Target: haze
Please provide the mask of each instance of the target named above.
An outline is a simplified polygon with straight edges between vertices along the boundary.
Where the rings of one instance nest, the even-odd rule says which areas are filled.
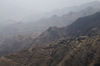
[[[50,11],[57,8],[60,9],[64,7],[74,6],[83,4],[84,3],[92,1],[99,1],[97,0],[0,0],[0,3],[6,3],[7,5],[12,4],[23,8],[31,9],[32,10],[42,12],[40,11],[45,12]],[[7,4],[7,3],[8,3],[9,4]]]
[[[5,20],[9,19],[17,21],[19,21],[25,17],[32,14],[41,13],[46,12],[50,12],[55,9],[61,9],[65,7],[76,6],[81,5],[81,4],[93,1],[99,1],[97,0],[0,0],[0,22]],[[40,18],[38,17],[35,19],[38,20],[37,18]],[[34,18],[36,17],[35,15]]]

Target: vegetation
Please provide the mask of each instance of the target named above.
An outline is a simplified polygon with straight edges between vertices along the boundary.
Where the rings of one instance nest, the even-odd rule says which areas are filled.
[[[0,66],[96,66],[100,64],[100,36],[96,36],[92,37],[82,36],[84,37],[80,36],[82,37],[67,39],[69,38],[59,40],[48,45],[46,45],[42,47],[34,48],[30,49],[22,50],[18,52],[8,55],[5,56],[0,59]]]
[[[60,27],[62,28],[55,27],[56,26],[51,27],[45,31],[36,38],[35,39],[30,35],[21,35],[17,35],[9,39],[7,39],[3,42],[0,45],[0,66],[100,66],[100,12],[98,12],[94,14],[93,14],[94,12],[99,10],[97,10],[94,9],[90,7],[85,10],[87,11],[82,10],[82,12],[77,12],[75,13],[71,12],[68,14],[61,17],[59,17],[55,15],[52,17],[48,19],[42,19],[43,23],[41,23],[38,20],[37,24],[40,23],[39,25],[38,25],[40,29],[45,28],[45,29],[48,27],[52,25],[60,26]],[[28,25],[29,28],[27,29],[31,28],[29,31],[30,34],[31,29],[33,29],[33,23],[27,24],[26,24],[19,22],[19,23],[11,25],[3,29],[9,29],[9,31],[5,31],[4,30],[5,34],[1,31],[3,36],[4,35],[11,35],[9,34],[15,35],[16,33],[16,32],[21,33],[23,34],[24,31],[27,33],[26,29],[27,27],[24,28],[24,27],[23,26]],[[61,26],[67,24],[69,23],[67,22],[71,22],[69,26],[63,27],[62,27]],[[73,20],[78,19],[75,22],[73,22]],[[15,33],[12,33],[13,29],[15,32]],[[87,17],[81,17],[82,15]],[[12,28],[11,31],[10,31],[10,27]],[[38,31],[36,31],[37,33],[38,35]],[[91,16],[88,16],[85,15],[89,15]],[[72,19],[68,19],[71,18],[72,16]],[[76,18],[80,17],[79,19]],[[94,15],[91,15],[89,14],[92,14]],[[47,24],[48,22],[49,24],[49,25]],[[20,28],[22,29],[20,31]],[[22,33],[21,31],[22,30],[23,30]],[[15,53],[12,52],[16,52],[17,53]],[[36,23],[35,25],[37,26]],[[10,55],[5,55],[8,54]],[[40,30],[42,31],[44,30]],[[12,32],[10,33],[8,32]],[[13,28],[14,27],[16,28]],[[21,49],[23,50],[20,50]],[[4,55],[6,56],[3,56]]]
[[[100,35],[100,29],[99,31],[100,27],[100,12],[98,12],[94,14],[89,16],[83,17],[82,17],[78,19],[73,23],[70,25],[66,27],[59,28],[55,27],[51,27],[45,31],[39,36],[33,40],[33,43],[29,46],[33,47],[37,47],[48,44],[57,40],[64,37],[70,37],[68,38],[73,37],[85,36],[85,35],[89,36],[93,36]]]

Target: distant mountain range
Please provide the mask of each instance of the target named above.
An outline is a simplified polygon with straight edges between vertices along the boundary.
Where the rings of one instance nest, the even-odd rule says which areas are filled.
[[[99,4],[100,2],[98,1],[92,1],[94,2],[87,3],[80,6],[75,7],[77,8],[73,7],[65,8],[61,10],[63,12],[61,13],[64,13],[63,11],[67,12],[63,15],[64,14],[61,15],[63,16],[54,15],[54,14],[53,12],[52,16],[47,19],[45,18],[43,18],[39,20],[34,22],[32,19],[31,22],[26,23],[20,22],[18,22],[15,20],[10,19],[4,20],[0,23],[0,41],[4,39],[6,37],[12,36],[20,34],[25,34],[23,35],[28,34],[30,34],[34,36],[35,37],[36,37],[41,34],[41,33],[47,29],[52,26],[61,27],[67,26],[74,22],[76,20],[80,17],[82,17],[86,16],[91,15],[99,11],[100,11],[100,9],[98,8],[100,4]],[[16,6],[10,6],[13,4],[8,5],[12,8],[13,8]],[[1,5],[5,6],[3,5],[7,6],[5,4],[1,4]],[[18,12],[19,14],[23,11],[22,10],[20,11],[19,9],[20,12],[20,13]],[[1,12],[6,12],[2,10],[4,9],[2,9]],[[10,9],[9,10],[5,10],[8,11],[12,9]],[[33,17],[29,17],[32,18],[33,20]],[[5,16],[8,17],[10,16]],[[27,11],[26,9],[25,11]],[[57,13],[56,11],[55,13]],[[67,13],[68,11],[68,15]],[[3,13],[5,14],[7,13]],[[17,8],[19,7],[16,7]],[[22,8],[19,8],[20,9]]]
[[[50,12],[41,13],[35,14],[34,11],[23,8],[16,6],[15,5],[8,2],[3,1],[5,2],[0,2],[0,6],[1,4],[0,9],[1,7],[0,12],[0,22],[8,20],[18,21],[27,22],[32,22],[37,21],[43,18],[49,18],[53,16],[54,15],[61,16],[65,14],[68,14],[70,11],[75,12],[79,11],[83,9],[86,9],[88,7],[98,8],[99,10],[100,2],[99,1],[95,1],[83,4],[79,6],[67,7],[60,9],[56,9]]]
[[[33,37],[30,35],[17,35],[9,38],[7,38],[1,43],[0,48],[0,57],[7,54],[13,53],[20,50],[21,49],[27,48],[28,45],[29,47],[29,43],[30,45],[33,41],[34,37]]]
[[[79,6],[67,7],[60,9],[56,9],[50,12],[43,13],[37,14],[33,14],[22,19],[21,21],[24,22],[32,22],[37,21],[43,18],[49,18],[53,16],[54,15],[61,16],[65,14],[68,14],[70,12],[75,12],[88,8],[86,7],[91,7],[95,8],[100,9],[99,6],[100,6],[100,2],[98,1],[94,1],[92,2],[86,3]]]
[[[100,11],[100,9],[97,9],[97,6],[96,8],[90,7],[86,7],[88,8],[75,12],[70,12],[67,14],[63,14],[65,15],[58,17],[60,16],[54,15],[51,17],[47,19],[42,19],[34,23],[35,22],[25,23],[14,21],[9,19],[4,21],[0,23],[0,48],[1,46],[0,52],[0,56],[2,56],[6,54],[12,53],[19,50],[24,48],[28,46],[28,47],[33,46],[31,47],[36,47],[44,45],[52,42],[58,40],[58,39],[63,37],[63,36],[62,32],[65,33],[67,32],[63,32],[62,30],[64,29],[61,28],[56,28],[59,27],[63,27],[65,29],[66,28],[62,26],[65,26],[70,25],[72,23],[80,17],[82,17],[94,14],[96,12]],[[30,34],[33,36],[34,36],[34,38],[30,37],[26,37],[26,33],[27,35]],[[20,37],[22,37],[23,37],[21,41],[20,40],[19,41]],[[16,36],[14,35],[17,35],[20,34],[22,35]],[[49,28],[46,32],[45,30],[48,28]],[[10,39],[10,37],[12,37],[13,35],[14,37]],[[53,27],[50,26],[56,26],[58,27]],[[5,38],[9,38],[9,40],[7,39]],[[26,43],[29,45],[25,45]],[[39,36],[37,35],[42,34]],[[27,42],[28,42],[30,43],[28,44]],[[18,43],[18,45],[15,44]],[[99,2],[94,2],[97,3]],[[50,27],[51,27],[50,29],[49,27]],[[17,37],[18,37],[19,37],[18,39]],[[38,38],[35,38],[36,37]]]
[[[1,42],[0,43],[0,66],[100,66],[100,45],[100,10],[97,6],[99,2],[97,0],[96,3],[94,7],[88,7],[86,8],[85,8],[87,5],[95,3],[94,2],[84,5],[84,7],[85,9],[75,12],[70,12],[61,16],[54,15],[51,17],[47,19],[42,19],[36,22],[30,22],[26,23],[20,22],[7,25],[4,26],[3,29],[0,29],[0,39],[5,36],[6,37],[10,37]],[[12,21],[13,20],[9,21],[12,22]],[[8,55],[5,54],[9,54],[10,55]],[[96,5],[96,9],[95,7]],[[23,35],[20,35],[21,34]],[[15,52],[17,53],[14,53]],[[11,54],[12,53],[14,54]]]
[[[75,12],[70,12],[67,14],[65,14],[60,17],[56,15],[53,15],[51,18],[47,19],[42,19],[36,22],[37,24],[41,24],[41,26],[45,26],[50,27],[51,26],[62,27],[70,25],[72,23],[79,18],[82,17],[91,15],[99,11],[100,11],[100,9],[95,8],[91,7],[86,7],[88,8]]]
[[[2,22],[1,26],[2,24],[0,31],[0,35],[1,37],[5,36],[3,37],[9,36],[13,36],[19,34],[32,34],[35,38],[37,36],[47,29],[52,26],[62,27],[70,25],[72,23],[80,17],[82,17],[86,16],[91,15],[99,11],[100,11],[100,9],[89,7],[87,8],[77,12],[69,12],[69,13],[64,15],[60,17],[56,15],[55,15],[50,18],[46,19],[42,19],[36,22],[31,22],[27,23],[17,22],[10,24],[6,25],[8,24],[3,24]]]
[[[0,56],[2,56],[6,54],[12,53],[21,49],[26,48],[30,48],[39,47],[45,45],[46,45],[53,42],[58,40],[59,39],[66,38],[66,37],[70,38],[72,37],[87,36],[95,36],[100,35],[100,29],[99,31],[100,27],[100,17],[99,19],[100,15],[100,12],[98,12],[94,14],[89,16],[83,17],[80,18],[75,21],[75,22],[68,26],[60,28],[54,27],[56,26],[52,27],[51,27],[45,31],[36,38],[32,38],[31,36],[23,35],[14,36],[13,38],[5,40],[5,41],[1,43],[0,48],[1,46],[0,53],[1,51]]]
[[[49,28],[38,36],[38,37],[35,38],[30,35],[19,35],[12,37],[11,37],[8,39],[7,39],[0,44],[0,66],[100,66],[100,13],[99,9],[95,8],[96,9],[89,7],[85,10],[82,10],[78,12],[70,12],[69,14],[59,17],[55,15],[52,17],[48,19],[42,19],[42,20],[44,23],[40,23],[39,27],[42,29],[41,27],[46,28],[46,26],[49,26],[52,24],[52,25],[55,23],[51,23],[49,22],[53,22],[51,21],[58,22],[56,21],[57,19],[61,20],[62,19],[63,21],[62,17],[64,17],[68,18],[71,23],[70,24],[69,22],[67,26],[63,27],[56,27],[57,25]],[[13,35],[17,34],[17,31],[21,32],[22,31],[24,32],[24,29],[26,29],[26,27],[21,27],[26,25],[30,28],[35,28],[33,23],[28,24],[30,23],[24,24],[26,23],[18,22],[20,23],[15,23],[17,24],[10,25],[3,29],[9,30],[8,35]],[[2,35],[6,35],[7,32],[5,30],[4,34],[2,31]],[[35,25],[37,26],[39,24],[39,20]],[[71,22],[70,19],[72,16],[73,21]],[[74,18],[76,19],[74,22]],[[50,24],[48,25],[46,24],[48,23]],[[66,20],[64,21],[68,22]],[[9,33],[10,31],[11,33],[11,34]],[[12,33],[16,32],[15,33],[15,34]],[[43,21],[46,20],[45,22]],[[18,30],[19,29],[20,29],[22,30]],[[5,55],[8,54],[10,55]],[[46,21],[47,23],[45,23]],[[17,53],[14,53],[15,52]],[[14,54],[11,54],[12,53]]]
[[[78,19],[70,25],[66,27],[59,28],[55,27],[51,27],[45,31],[39,36],[33,40],[33,45],[32,43],[31,47],[36,47],[48,44],[57,40],[64,37],[74,37],[85,36],[86,35],[91,36],[100,35],[100,29],[99,31],[100,27],[100,17],[99,19],[100,15],[100,12],[98,12],[94,14],[89,16],[83,17],[82,17]]]

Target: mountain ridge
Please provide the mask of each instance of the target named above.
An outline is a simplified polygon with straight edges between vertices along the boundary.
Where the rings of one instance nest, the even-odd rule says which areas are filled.
[[[89,16],[83,17],[80,18],[75,21],[75,22],[70,25],[69,26],[60,28],[54,27],[55,31],[50,29],[52,28],[53,30],[53,27],[50,28],[45,31],[39,36],[33,40],[33,48],[35,44],[35,46],[39,46],[44,45],[57,40],[64,37],[77,37],[81,36],[90,35],[90,33],[92,37],[93,35],[92,36],[93,32],[90,32],[94,29],[98,31],[96,33],[94,30],[94,35],[100,35],[100,29],[99,31],[100,27],[98,26],[100,26],[99,22],[100,24],[100,17],[99,19],[100,15],[100,12],[98,12],[94,14]],[[32,45],[32,44],[30,45],[31,47]],[[50,40],[51,38],[51,42]]]
[[[99,8],[100,2],[100,1],[95,1],[91,2],[85,3],[79,6],[67,7],[60,9],[56,9],[50,12],[45,13],[36,15],[37,16],[32,15],[28,17],[22,19],[21,21],[23,22],[27,21],[28,22],[32,22],[33,20],[33,22],[36,21],[37,21],[43,18],[49,18],[55,14],[56,15],[61,16],[65,14],[67,14],[71,11],[75,12],[79,11],[88,7]],[[31,19],[29,18],[32,17]]]
[[[0,34],[1,38],[2,36],[6,37],[7,36],[11,36],[19,34],[25,34],[23,35],[28,34],[30,34],[34,36],[35,37],[39,35],[44,31],[50,27],[52,26],[61,27],[67,26],[74,22],[76,20],[80,17],[82,17],[94,14],[96,12],[100,11],[100,10],[95,8],[89,7],[87,8],[77,12],[71,12],[60,17],[56,15],[55,15],[48,19],[42,19],[37,22],[31,22],[27,23],[19,22],[13,24],[7,25],[9,26],[5,25],[4,26],[2,25],[0,30]]]
[[[79,65],[84,66],[99,66],[100,64],[99,58],[100,56],[100,36],[94,36],[90,37],[86,36],[80,36],[82,37],[67,39],[69,38],[59,40],[48,45],[46,45],[42,47],[35,48],[22,50],[16,53],[15,53],[8,55],[5,56],[0,59],[0,66],[9,66],[13,65],[16,66],[20,65],[19,66],[23,65],[24,66],[67,66],[65,65],[70,66],[81,66]]]

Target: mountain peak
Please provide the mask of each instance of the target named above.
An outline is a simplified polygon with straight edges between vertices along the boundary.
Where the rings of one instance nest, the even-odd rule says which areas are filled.
[[[59,28],[55,27],[57,26],[53,26],[49,28],[48,31],[53,31]]]
[[[51,17],[51,18],[55,18],[58,17],[56,14]]]

